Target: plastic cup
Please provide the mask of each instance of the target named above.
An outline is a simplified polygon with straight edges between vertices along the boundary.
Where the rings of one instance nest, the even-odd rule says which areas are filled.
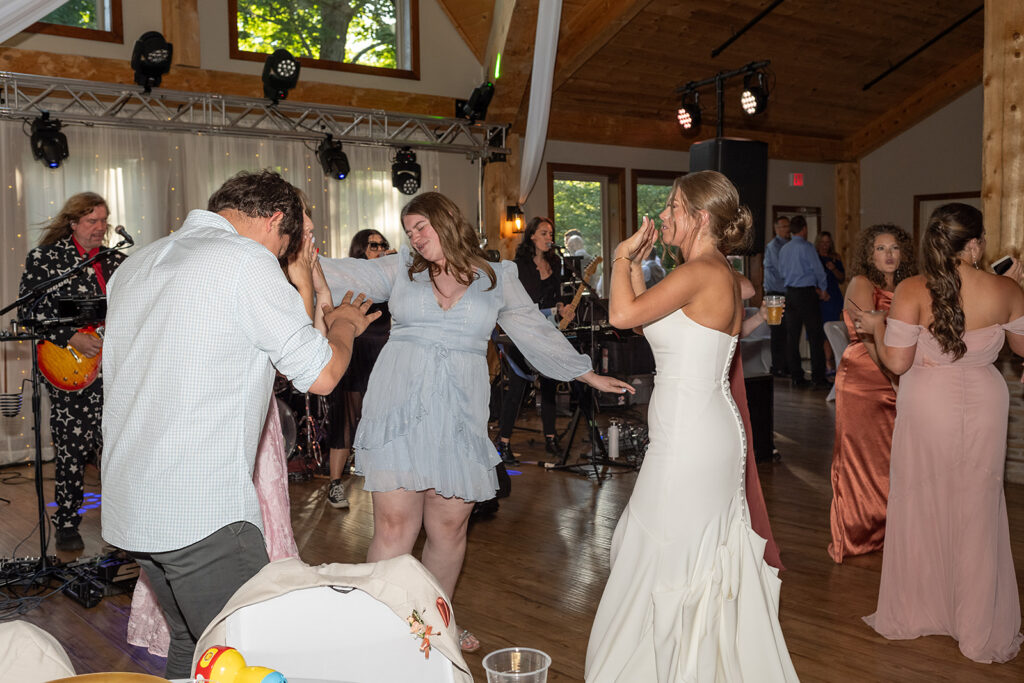
[[[488,683],[546,683],[548,670],[551,663],[550,656],[539,650],[528,648],[512,647],[494,651],[485,656],[482,663],[486,673]]]
[[[780,295],[767,295],[765,299],[767,314],[767,319],[766,321],[768,325],[778,325],[782,323],[785,300],[785,297]]]

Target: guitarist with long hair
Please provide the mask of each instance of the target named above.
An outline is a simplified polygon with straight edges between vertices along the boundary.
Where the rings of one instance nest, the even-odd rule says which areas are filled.
[[[514,259],[518,269],[519,278],[529,296],[541,309],[550,311],[553,316],[563,322],[571,322],[575,314],[575,306],[564,306],[558,300],[561,294],[561,284],[563,280],[562,263],[554,248],[554,228],[551,219],[543,217],[534,217],[528,222],[516,251]],[[528,381],[511,370],[509,374],[509,382],[503,396],[498,439],[495,444],[502,460],[507,464],[517,464],[516,459],[511,449],[510,439]],[[542,425],[546,444],[546,450],[554,456],[560,452],[555,433],[555,401],[557,381],[541,375],[540,380]],[[525,369],[525,360],[520,352],[511,344],[506,347],[506,354],[519,369]]]
[[[58,550],[73,552],[85,548],[78,530],[81,517],[78,512],[83,502],[83,473],[86,463],[99,456],[102,448],[101,423],[103,397],[102,380],[98,375],[94,381],[63,384],[63,388],[51,381],[46,384],[51,399],[50,424],[55,451],[55,496],[57,508],[52,517]],[[109,210],[105,199],[94,192],[81,192],[69,198],[56,216],[45,226],[39,246],[29,251],[21,281],[21,295],[36,285],[73,268],[81,261],[98,253],[107,235]],[[57,298],[87,299],[105,296],[107,282],[125,256],[119,252],[109,252],[93,264],[58,284],[31,311],[27,305],[19,311],[21,318],[49,319],[58,318]],[[91,364],[102,352],[102,339],[97,332],[72,326],[48,327],[43,333],[47,344],[41,351],[59,353],[63,350],[84,364]]]

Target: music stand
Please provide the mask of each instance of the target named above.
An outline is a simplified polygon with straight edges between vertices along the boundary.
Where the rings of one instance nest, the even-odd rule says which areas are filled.
[[[60,564],[56,557],[46,555],[49,518],[46,514],[43,487],[42,463],[41,408],[42,377],[39,369],[37,343],[31,343],[32,374],[31,379],[34,440],[34,481],[36,494],[40,549],[38,558],[25,558],[21,560],[11,560],[15,570],[7,573],[6,585],[20,583],[32,584],[45,582]],[[128,245],[128,240],[123,240],[114,246],[102,249],[94,256],[80,262],[72,268],[28,289],[26,293],[0,310],[0,316],[31,301],[29,308],[30,314],[49,295],[52,288],[106,255]],[[19,321],[20,326],[33,330],[25,333],[0,331],[0,343],[15,341],[38,341],[44,338],[42,333],[49,327],[74,325],[92,321],[79,321],[76,315],[40,321],[32,319]],[[92,314],[91,308],[86,314]]]

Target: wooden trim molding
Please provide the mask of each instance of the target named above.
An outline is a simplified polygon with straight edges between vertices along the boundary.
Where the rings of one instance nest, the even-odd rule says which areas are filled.
[[[24,29],[25,32],[37,33],[98,41],[124,44],[122,9],[122,0],[109,0],[111,8],[111,25],[110,30],[99,30],[42,22],[36,22]]]
[[[409,69],[396,69],[368,66],[302,56],[296,57],[303,67],[364,74],[367,75],[414,80],[420,80],[419,35],[419,0],[409,0],[410,46],[410,55],[411,63]],[[229,55],[231,59],[263,63],[269,55],[267,54],[242,50],[238,49],[237,0],[227,0],[229,40]]]

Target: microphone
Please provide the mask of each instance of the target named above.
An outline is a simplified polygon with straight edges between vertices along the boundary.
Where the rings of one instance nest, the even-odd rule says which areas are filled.
[[[129,247],[134,246],[134,240],[129,234],[123,225],[118,225],[115,229],[115,233],[119,235]]]
[[[554,248],[557,252],[561,253],[565,253],[565,248],[553,242],[548,242],[548,249]]]

